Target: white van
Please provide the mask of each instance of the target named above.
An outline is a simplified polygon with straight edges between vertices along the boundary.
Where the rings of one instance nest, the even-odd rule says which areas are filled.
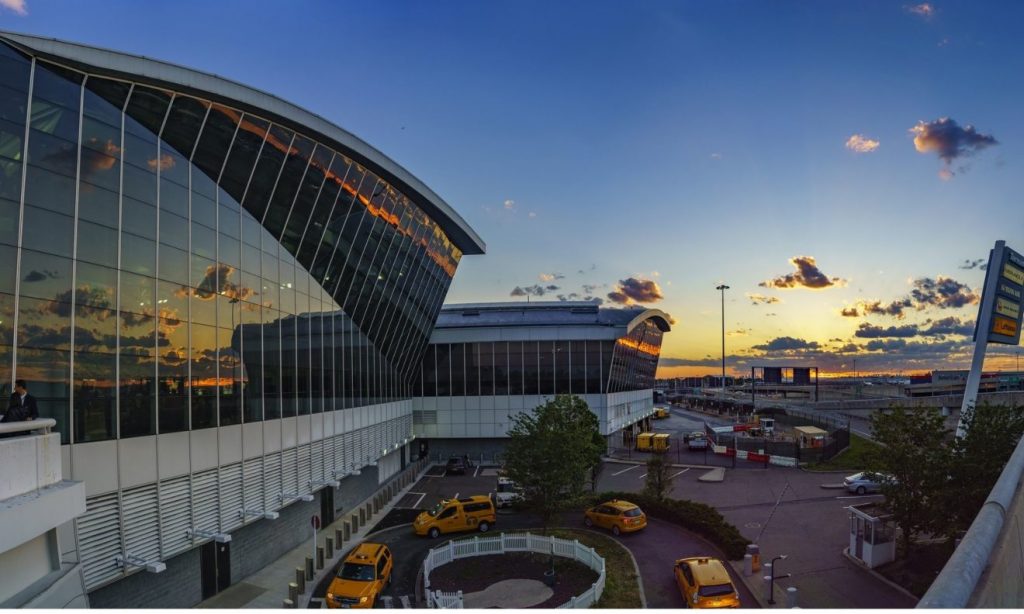
[[[496,507],[500,508],[504,507],[508,507],[515,503],[523,500],[522,490],[514,481],[507,477],[499,476],[497,479],[497,484],[495,498]]]

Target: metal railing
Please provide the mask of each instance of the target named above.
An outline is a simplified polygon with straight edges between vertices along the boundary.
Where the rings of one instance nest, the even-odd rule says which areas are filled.
[[[41,430],[43,434],[48,434],[51,428],[56,427],[56,420],[51,418],[38,418],[33,420],[29,420],[12,422],[0,422],[0,434],[21,433],[25,433],[37,430]]]
[[[423,564],[423,582],[428,608],[463,608],[462,591],[453,592],[431,591],[429,577],[432,570],[458,559],[482,555],[501,554],[508,552],[531,552],[569,558],[582,563],[598,573],[598,578],[586,592],[574,597],[557,608],[589,608],[599,600],[605,587],[606,575],[605,560],[592,548],[584,546],[576,540],[569,540],[526,533],[503,533],[498,535],[449,542],[443,546],[430,550]]]

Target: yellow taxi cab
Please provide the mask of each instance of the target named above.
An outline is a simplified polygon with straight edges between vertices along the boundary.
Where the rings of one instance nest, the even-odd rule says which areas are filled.
[[[366,542],[355,548],[345,559],[336,576],[329,585],[325,601],[328,608],[372,608],[386,585],[390,583],[393,564],[391,552],[386,545]]]
[[[740,608],[740,601],[738,593],[724,565],[717,559],[706,557],[693,557],[676,560],[674,568],[674,573],[677,585],[688,607],[695,608]]]
[[[612,500],[586,510],[584,522],[587,527],[598,527],[608,529],[614,534],[634,532],[645,528],[647,524],[646,516],[638,506],[630,502],[621,500]]]
[[[428,535],[432,538],[436,538],[443,533],[478,530],[486,533],[497,521],[494,503],[488,495],[477,495],[466,498],[443,500],[430,510],[419,514],[413,524],[415,534],[421,536]]]
[[[670,413],[668,409],[660,407],[655,409],[655,413],[653,417],[656,419],[665,419],[670,417]]]

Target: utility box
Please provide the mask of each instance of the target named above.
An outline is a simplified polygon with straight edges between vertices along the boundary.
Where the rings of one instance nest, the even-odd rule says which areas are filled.
[[[670,444],[670,434],[666,433],[659,433],[654,435],[652,439],[654,451],[665,451],[669,450]]]
[[[654,433],[645,432],[639,434],[637,437],[637,451],[653,451],[653,443]]]

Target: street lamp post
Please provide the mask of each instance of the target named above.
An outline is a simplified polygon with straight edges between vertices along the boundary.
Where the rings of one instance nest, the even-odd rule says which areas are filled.
[[[725,396],[726,357],[725,352],[725,330],[724,307],[724,291],[730,288],[724,284],[720,284],[715,288],[721,292],[722,325],[722,378],[721,382],[722,390],[722,407],[724,410]]]
[[[774,597],[774,582],[776,578],[775,571],[776,568],[775,561],[786,559],[788,555],[781,555],[773,558],[771,561],[771,569],[770,592],[768,603],[773,605],[775,604]],[[779,579],[790,577],[791,573],[784,576],[778,576]]]

